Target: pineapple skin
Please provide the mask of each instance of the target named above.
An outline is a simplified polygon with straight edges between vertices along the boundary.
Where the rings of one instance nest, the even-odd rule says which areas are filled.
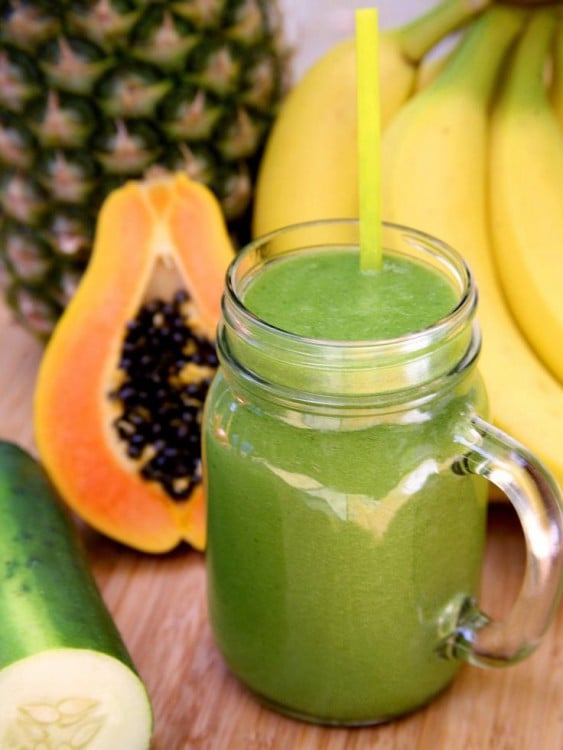
[[[0,288],[16,319],[38,337],[46,340],[75,290],[89,258],[99,207],[109,192],[127,180],[139,179],[157,170],[183,171],[208,186],[218,198],[236,244],[247,241],[254,182],[264,144],[288,85],[289,55],[282,36],[282,20],[276,0],[0,0]]]

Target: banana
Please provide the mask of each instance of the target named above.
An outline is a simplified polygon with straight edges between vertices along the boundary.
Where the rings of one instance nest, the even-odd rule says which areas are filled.
[[[495,272],[488,229],[486,196],[489,108],[505,54],[521,30],[523,17],[515,7],[495,5],[483,13],[471,26],[450,63],[434,82],[408,101],[396,115],[382,138],[382,210],[384,219],[416,227],[438,237],[463,254],[474,273],[480,294],[479,317],[483,338],[480,368],[489,394],[492,418],[496,425],[530,447],[550,468],[559,482],[563,482],[563,388],[540,363],[523,337],[508,310]]]
[[[563,384],[563,136],[549,96],[545,73],[556,26],[556,17],[552,11],[545,9],[534,12],[526,30],[516,49],[491,116],[489,160],[489,190],[491,238],[498,276],[513,316],[533,349],[558,380]]]
[[[341,41],[312,66],[292,89],[281,107],[267,142],[261,162],[256,185],[253,219],[253,234],[257,236],[278,227],[304,220],[354,216],[358,215],[357,174],[357,108],[355,38]],[[464,24],[489,4],[490,0],[442,0],[438,5],[406,25],[381,32],[379,40],[380,92],[382,127],[386,125],[397,110],[414,90],[417,66],[428,50],[453,30]]]

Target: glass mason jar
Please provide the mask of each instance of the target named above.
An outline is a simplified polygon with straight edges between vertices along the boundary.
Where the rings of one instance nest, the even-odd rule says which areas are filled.
[[[357,253],[358,224],[350,220],[291,226],[256,241],[239,254],[229,270],[217,343],[221,366],[207,399],[203,432],[204,474],[208,500],[208,584],[209,612],[215,640],[231,671],[260,699],[283,713],[322,723],[355,725],[379,722],[408,712],[429,701],[449,684],[463,661],[492,666],[519,661],[535,647],[553,614],[561,575],[561,506],[554,480],[530,453],[488,423],[486,394],[476,366],[481,341],[475,318],[477,296],[472,275],[460,256],[438,240],[405,227],[383,225],[383,252],[425,264],[447,279],[457,298],[451,312],[422,330],[386,340],[341,341],[305,337],[273,326],[244,307],[245,291],[257,274],[266,273],[274,259],[315,249],[345,248]],[[505,622],[494,622],[477,607],[486,528],[487,479],[499,485],[518,509],[528,546],[528,564],[521,595]]]

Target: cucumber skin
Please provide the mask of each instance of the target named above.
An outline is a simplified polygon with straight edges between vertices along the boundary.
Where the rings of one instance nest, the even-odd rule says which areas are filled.
[[[48,650],[59,648],[76,648],[105,653],[118,659],[137,674],[129,653],[97,587],[75,525],[40,464],[21,448],[10,442],[0,441],[0,669],[20,659]]]

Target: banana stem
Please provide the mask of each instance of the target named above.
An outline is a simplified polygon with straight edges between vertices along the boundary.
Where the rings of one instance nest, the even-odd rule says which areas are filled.
[[[435,45],[449,34],[459,28],[489,5],[492,0],[442,0],[426,13],[390,33],[396,35],[399,39],[402,52],[405,58],[415,64],[420,62],[423,58]]]
[[[548,90],[545,84],[545,75],[549,52],[556,28],[556,16],[552,10],[543,9],[534,12],[515,52],[512,73],[507,81],[505,90],[503,94],[503,101],[509,107],[514,105],[521,107],[545,108],[549,100]]]
[[[465,34],[449,63],[433,84],[434,90],[450,88],[471,92],[478,100],[488,99],[494,87],[502,60],[506,53],[507,46],[513,42],[515,34],[521,27],[528,14],[518,7],[498,4],[490,6],[472,25]]]
[[[563,127],[563,13],[558,17],[558,24],[555,33],[552,92],[552,98],[554,110],[562,129]]]

